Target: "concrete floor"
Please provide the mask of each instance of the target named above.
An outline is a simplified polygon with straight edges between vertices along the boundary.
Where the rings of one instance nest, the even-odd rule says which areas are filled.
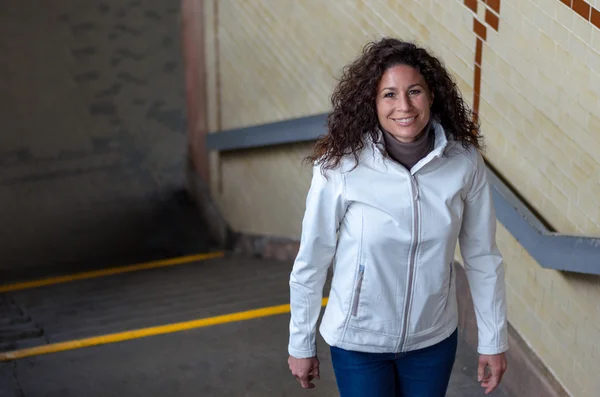
[[[319,336],[318,340],[323,377],[314,391],[303,391],[290,374],[287,365],[287,338],[289,315],[284,314],[87,348],[27,358],[8,363],[0,363],[0,397],[86,396],[226,396],[337,396],[337,391],[327,346]],[[287,281],[291,263],[233,257],[69,283],[7,294],[43,331],[43,337],[30,341],[30,345],[43,344],[200,318],[286,303],[289,299]],[[477,356],[461,342],[455,364],[448,396],[457,397],[482,396],[483,392],[475,380]],[[492,396],[504,396],[499,391]]]
[[[50,396],[73,397],[138,396],[158,397],[169,396],[213,396],[217,397],[236,396],[338,396],[328,349],[323,340],[319,340],[322,378],[315,389],[310,391],[302,390],[290,374],[286,362],[286,352],[288,316],[281,316],[265,318],[172,334],[165,335],[21,360],[0,373],[14,371],[19,381],[21,394],[0,391],[0,396],[20,396],[33,397]],[[460,348],[447,397],[483,396],[482,390],[474,381],[472,358]]]

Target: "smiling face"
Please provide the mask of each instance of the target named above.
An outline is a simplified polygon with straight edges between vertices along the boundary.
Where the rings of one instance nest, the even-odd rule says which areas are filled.
[[[376,105],[379,123],[382,128],[393,136],[399,141],[407,143],[414,141],[427,125],[430,119],[430,108],[433,103],[433,96],[423,77],[415,68],[405,65],[396,65],[386,70],[379,83],[377,92]]]

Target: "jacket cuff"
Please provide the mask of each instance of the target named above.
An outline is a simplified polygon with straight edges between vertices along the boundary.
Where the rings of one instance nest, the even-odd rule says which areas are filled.
[[[311,358],[316,356],[316,349],[306,350],[302,350],[294,349],[293,347],[289,346],[288,347],[288,351],[289,355],[295,358]]]
[[[478,346],[478,353],[480,354],[489,355],[493,355],[503,353],[507,351],[508,349],[508,345],[507,343],[499,346]]]

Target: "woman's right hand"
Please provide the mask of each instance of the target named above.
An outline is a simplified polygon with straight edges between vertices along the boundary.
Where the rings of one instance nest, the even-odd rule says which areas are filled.
[[[317,357],[305,358],[296,358],[289,355],[288,361],[289,367],[292,374],[304,389],[311,389],[315,387],[314,383],[311,383],[313,379],[320,379],[319,368],[319,361]]]

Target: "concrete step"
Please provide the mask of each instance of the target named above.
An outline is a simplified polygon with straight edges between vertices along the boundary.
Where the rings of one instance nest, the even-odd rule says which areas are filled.
[[[50,343],[185,321],[287,303],[289,299],[289,288],[286,282],[292,264],[255,259],[225,258],[93,279],[83,280],[36,289],[13,292],[11,296],[44,331],[44,335]]]
[[[0,351],[6,351],[45,343],[43,329],[33,322],[30,316],[9,297],[6,295],[0,295]]]

